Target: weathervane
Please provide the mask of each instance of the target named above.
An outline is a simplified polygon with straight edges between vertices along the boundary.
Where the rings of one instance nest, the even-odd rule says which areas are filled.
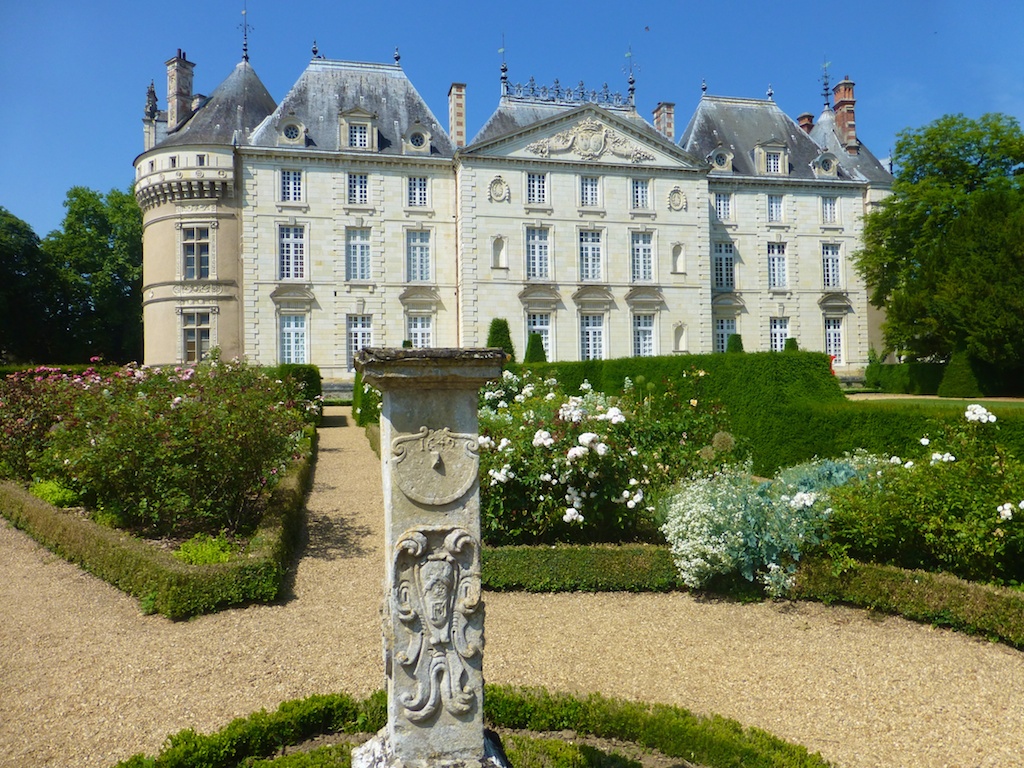
[[[830,93],[828,68],[831,66],[831,63],[823,58],[823,63],[822,68],[823,74],[822,76],[824,105],[827,107],[830,105],[829,98]]]
[[[243,60],[248,63],[249,60],[247,36],[248,38],[248,31],[252,28],[247,19],[247,0],[243,0],[243,6],[242,15],[243,21],[240,27],[243,31]]]

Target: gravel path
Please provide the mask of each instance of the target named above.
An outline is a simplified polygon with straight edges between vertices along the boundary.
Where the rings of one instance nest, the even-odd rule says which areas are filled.
[[[378,611],[382,571],[382,502],[378,461],[344,408],[330,408],[322,434],[314,491],[309,500],[310,541],[296,575],[293,597],[283,605],[250,607],[179,623],[140,614],[135,601],[47,552],[4,522],[0,527],[0,766],[107,766],[138,751],[154,754],[168,734],[189,726],[205,733],[260,708],[274,709],[281,700],[340,690],[362,697],[382,685]],[[698,601],[689,595],[533,595],[487,594],[487,648],[485,670],[488,681],[612,695],[680,705],[698,713],[718,713],[805,745],[845,768],[972,766],[991,768],[1024,764],[1024,653],[949,632],[850,609],[787,603],[748,605]]]

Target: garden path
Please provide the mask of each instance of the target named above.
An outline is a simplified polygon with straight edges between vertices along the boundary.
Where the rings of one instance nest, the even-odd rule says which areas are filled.
[[[4,766],[107,766],[138,751],[155,753],[168,734],[187,727],[210,732],[234,718],[288,699],[340,689],[362,697],[382,684],[378,607],[381,591],[383,523],[379,463],[345,407],[327,409],[314,488],[309,500],[309,542],[297,569],[291,597],[281,605],[248,607],[179,623],[139,614],[137,602],[47,552],[5,523],[0,523],[0,556],[5,572],[0,588],[0,762]],[[487,681],[611,695],[679,705],[699,713],[718,713],[810,747],[844,768],[1016,765],[1024,751],[1024,653],[950,632],[850,609],[799,603],[744,605],[695,599],[689,594],[528,595],[488,593],[486,670]]]

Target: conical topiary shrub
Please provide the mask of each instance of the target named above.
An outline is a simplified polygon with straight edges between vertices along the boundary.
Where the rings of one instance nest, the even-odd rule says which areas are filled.
[[[795,352],[799,350],[797,339],[794,337],[786,337],[784,344],[784,352]]]
[[[727,340],[726,352],[733,353],[744,352],[741,334],[730,334]]]
[[[524,354],[523,363],[535,363],[548,362],[541,335],[536,333],[530,333],[528,339],[527,346]]]
[[[499,348],[505,351],[508,356],[509,362],[515,362],[515,352],[511,337],[508,321],[503,318],[494,318],[490,324],[487,342],[487,346],[491,348]]]
[[[937,393],[939,397],[962,398],[982,397],[983,393],[969,355],[965,349],[959,349],[953,353],[947,366]]]

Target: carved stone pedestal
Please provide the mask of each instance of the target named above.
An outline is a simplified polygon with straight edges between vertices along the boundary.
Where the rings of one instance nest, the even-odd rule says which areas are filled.
[[[388,727],[352,754],[355,768],[412,768],[478,766],[491,761],[494,750],[487,747],[483,725],[483,678],[484,608],[481,598],[478,428],[477,413],[479,387],[500,375],[504,354],[499,350],[420,349],[363,349],[357,361],[364,381],[380,389],[383,396],[380,424],[386,535],[384,597],[382,615],[385,671],[388,697]]]

